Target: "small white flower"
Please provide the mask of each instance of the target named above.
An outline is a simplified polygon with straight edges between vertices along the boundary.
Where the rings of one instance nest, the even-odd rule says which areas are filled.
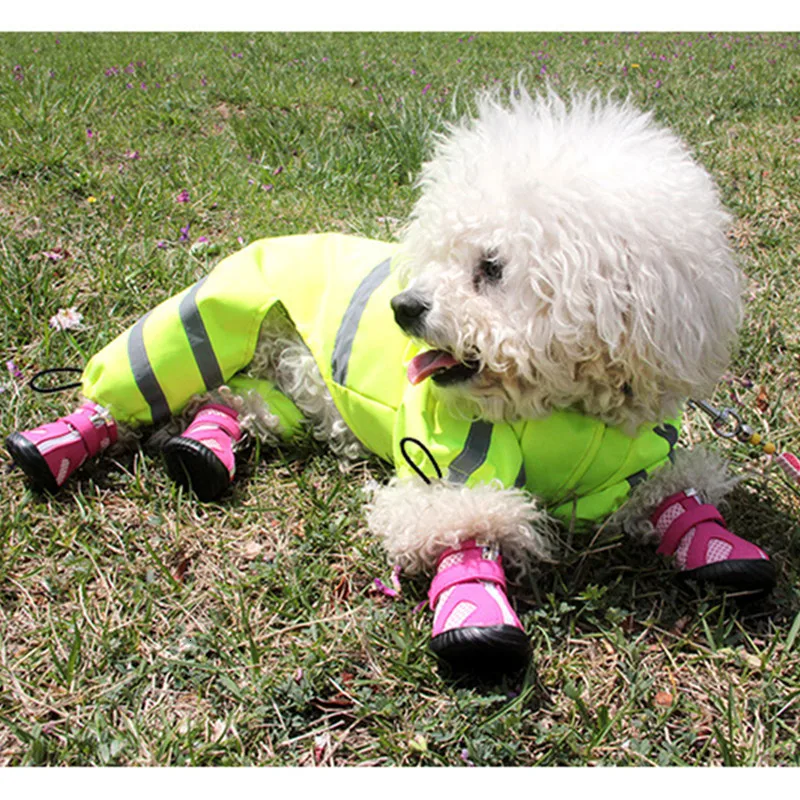
[[[57,313],[49,320],[49,326],[56,330],[77,330],[82,327],[83,315],[78,312],[74,306],[68,309],[59,309]]]

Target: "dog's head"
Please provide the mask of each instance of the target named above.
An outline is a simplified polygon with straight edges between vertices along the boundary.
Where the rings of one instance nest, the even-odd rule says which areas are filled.
[[[396,321],[408,333],[422,341],[426,348],[409,366],[410,381],[433,380],[455,398],[469,401],[485,419],[514,419],[545,415],[555,408],[571,407],[629,429],[674,415],[684,397],[709,394],[727,364],[740,319],[740,279],[725,238],[729,221],[708,173],[694,161],[677,137],[628,104],[575,95],[567,104],[553,94],[532,98],[522,91],[506,105],[484,96],[475,119],[454,126],[438,140],[433,159],[424,165],[420,181],[422,191],[404,235],[401,274],[406,289],[391,301]]]

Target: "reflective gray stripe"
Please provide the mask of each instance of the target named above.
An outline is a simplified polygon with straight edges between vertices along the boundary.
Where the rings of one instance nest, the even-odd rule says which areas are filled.
[[[354,292],[336,335],[331,363],[333,381],[340,385],[345,384],[353,344],[361,317],[368,302],[373,293],[390,274],[391,260],[387,259],[374,268],[362,281]]]
[[[206,278],[194,284],[179,304],[179,315],[190,344],[195,361],[205,384],[207,390],[212,390],[222,385],[224,381],[218,361],[215,354],[196,302],[196,295]]]
[[[170,415],[170,410],[166,399],[155,375],[148,358],[143,339],[143,327],[150,312],[137,321],[131,330],[128,341],[128,355],[135,382],[150,407],[154,425],[167,419]]]
[[[514,488],[524,488],[526,484],[527,477],[526,476],[525,465],[523,461],[517,477],[514,483]]]
[[[450,464],[447,480],[456,483],[465,483],[470,476],[486,460],[490,446],[493,425],[484,421],[477,421],[472,423],[463,449]]]

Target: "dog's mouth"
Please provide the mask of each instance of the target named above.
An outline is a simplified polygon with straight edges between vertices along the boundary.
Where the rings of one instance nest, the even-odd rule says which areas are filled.
[[[407,370],[408,380],[414,385],[418,384],[430,377],[439,385],[449,385],[465,381],[477,374],[479,370],[479,363],[472,361],[466,362],[460,362],[451,354],[445,350],[432,349],[419,354],[409,363]]]

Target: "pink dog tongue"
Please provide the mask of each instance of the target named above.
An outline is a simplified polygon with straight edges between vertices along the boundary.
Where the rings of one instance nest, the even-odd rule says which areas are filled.
[[[438,371],[455,366],[460,363],[453,356],[445,351],[439,350],[430,350],[417,355],[409,364],[407,370],[407,376],[409,381],[414,385],[418,384]]]

